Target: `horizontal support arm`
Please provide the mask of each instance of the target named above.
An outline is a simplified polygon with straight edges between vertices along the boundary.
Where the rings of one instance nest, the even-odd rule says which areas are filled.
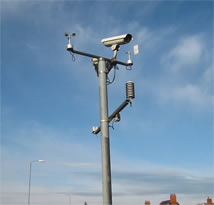
[[[75,50],[72,48],[67,48],[67,50],[73,53],[74,53],[85,56],[93,58],[98,58],[96,59],[102,58],[111,63],[115,64],[119,64],[125,66],[132,66],[133,64],[134,63],[130,63],[132,64],[123,62],[115,60],[114,60],[100,56],[99,56],[92,54],[87,53]]]
[[[131,100],[130,99],[126,99],[112,114],[108,117],[108,122],[110,122],[114,119],[112,118],[115,118],[117,114],[121,112],[127,105],[131,103]],[[98,134],[100,132],[101,128],[99,126],[96,130],[96,131],[93,132],[93,134]]]

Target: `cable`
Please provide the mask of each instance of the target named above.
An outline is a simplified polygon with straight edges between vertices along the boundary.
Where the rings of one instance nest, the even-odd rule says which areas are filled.
[[[116,70],[120,70],[119,69],[117,65],[114,65],[114,75],[112,80],[111,81],[108,77],[107,81],[107,85],[109,85],[113,83],[116,77]]]
[[[69,53],[70,53],[72,57],[72,61],[75,62],[75,60],[76,60],[74,55],[70,50]]]
[[[131,71],[132,70],[132,66],[126,66],[126,70]]]
[[[111,127],[114,131],[114,121],[112,121],[111,125],[108,126]]]

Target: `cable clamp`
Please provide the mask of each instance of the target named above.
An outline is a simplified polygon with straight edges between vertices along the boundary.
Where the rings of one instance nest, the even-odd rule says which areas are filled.
[[[100,120],[100,122],[109,122],[109,120],[107,119],[105,120]]]

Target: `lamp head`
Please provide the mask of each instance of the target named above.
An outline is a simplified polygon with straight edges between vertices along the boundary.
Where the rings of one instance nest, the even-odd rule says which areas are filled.
[[[44,160],[38,160],[38,162],[42,163],[46,161]]]

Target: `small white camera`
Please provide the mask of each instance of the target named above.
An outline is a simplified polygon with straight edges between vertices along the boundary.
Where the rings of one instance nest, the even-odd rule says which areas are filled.
[[[106,38],[100,41],[105,45],[105,46],[110,47],[114,45],[120,45],[129,43],[133,38],[131,34],[123,34],[125,35],[113,36],[115,37]]]

